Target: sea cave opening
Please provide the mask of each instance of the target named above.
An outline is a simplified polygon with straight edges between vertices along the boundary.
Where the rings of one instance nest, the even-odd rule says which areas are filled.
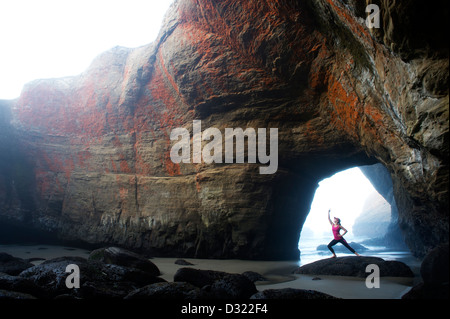
[[[305,264],[320,259],[333,256],[327,246],[333,238],[331,227],[328,220],[328,209],[332,210],[330,215],[332,220],[336,217],[340,218],[342,225],[348,232],[344,237],[351,247],[362,255],[368,255],[391,259],[401,258],[410,253],[408,249],[398,226],[398,214],[392,187],[392,181],[386,168],[381,164],[355,167],[338,172],[331,176],[320,181],[312,202],[310,210],[305,221],[302,226],[298,246],[300,253],[300,263]],[[333,247],[338,256],[354,256],[347,248],[339,243]]]

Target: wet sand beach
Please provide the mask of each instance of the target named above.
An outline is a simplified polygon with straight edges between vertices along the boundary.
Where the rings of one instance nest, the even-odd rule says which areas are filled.
[[[418,278],[380,277],[380,288],[367,288],[364,278],[337,276],[317,276],[293,274],[294,270],[300,266],[299,261],[258,261],[236,260],[198,259],[184,258],[194,265],[188,266],[175,264],[176,258],[152,258],[151,261],[159,268],[162,273],[160,277],[168,281],[173,281],[174,275],[179,268],[190,267],[198,269],[224,271],[230,273],[242,273],[246,271],[258,272],[268,280],[255,282],[257,290],[289,288],[314,290],[345,299],[400,299],[416,282]],[[43,262],[42,258],[46,260],[63,256],[78,256],[87,258],[90,252],[89,250],[71,247],[44,245],[0,245],[0,251],[25,259],[38,258],[31,262],[36,265]],[[415,268],[410,266],[413,272]]]
[[[291,274],[299,265],[297,261],[260,261],[226,260],[185,259],[195,265],[189,267],[222,271],[233,273],[242,273],[246,271],[254,271],[264,276],[268,280],[255,282],[257,290],[290,288],[301,289],[314,290],[329,294],[336,297],[347,299],[400,299],[402,295],[411,289],[413,285],[413,278],[390,277],[380,277],[380,288],[367,288],[364,278],[349,277],[343,276],[320,276]],[[178,269],[184,266],[174,264],[176,258],[155,258],[151,260],[160,268],[163,273],[161,277],[169,281],[173,281],[173,276]]]

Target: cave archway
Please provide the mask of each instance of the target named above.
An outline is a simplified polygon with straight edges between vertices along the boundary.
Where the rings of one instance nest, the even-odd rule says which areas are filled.
[[[403,242],[403,235],[399,230],[398,223],[398,211],[396,205],[391,174],[385,166],[363,153],[356,152],[349,156],[325,156],[308,161],[302,160],[303,166],[297,174],[292,173],[293,169],[284,174],[280,172],[278,181],[272,181],[271,185],[274,190],[274,215],[269,224],[268,233],[273,234],[268,236],[265,254],[271,259],[288,259],[292,260],[300,258],[300,251],[298,245],[304,223],[311,212],[311,206],[320,182],[340,172],[357,167],[366,177],[369,183],[389,204],[395,206],[393,213],[393,223],[386,234],[386,237],[392,236],[396,240]],[[322,221],[325,227],[329,226],[327,219],[327,209],[323,209]],[[324,204],[328,207],[330,202]]]
[[[392,175],[402,230],[409,246],[416,255],[423,256],[438,244],[448,242],[448,71],[448,48],[438,55],[412,61],[401,61],[401,53],[420,53],[420,47],[398,48],[400,54],[390,51],[394,38],[375,41],[365,32],[358,35],[351,31],[361,27],[353,11],[319,1],[265,3],[250,1],[243,6],[220,2],[179,1],[173,8],[156,44],[130,51],[118,47],[103,55],[83,75],[67,79],[50,79],[30,83],[19,99],[8,104],[13,122],[0,126],[0,143],[26,152],[36,183],[14,183],[19,191],[12,189],[11,170],[9,165],[0,186],[0,219],[22,224],[27,208],[37,208],[27,219],[30,227],[54,232],[64,240],[83,240],[97,245],[113,244],[146,251],[154,255],[207,258],[298,259],[299,227],[306,219],[319,181],[343,169],[382,162]],[[176,127],[190,128],[194,120],[203,120],[205,127],[226,128],[279,128],[279,171],[271,176],[259,175],[257,165],[198,165],[184,162],[178,166],[170,161],[169,132]],[[397,20],[395,30],[409,30],[408,26]],[[241,31],[231,33],[226,25],[241,26]],[[393,6],[387,16],[403,10],[402,6]],[[275,18],[274,23],[261,24],[269,16]],[[429,29],[431,35],[439,35],[438,27]]]
[[[300,263],[310,262],[330,254],[326,246],[332,237],[327,217],[328,208],[332,210],[331,216],[341,217],[344,227],[349,231],[345,237],[359,253],[380,253],[388,250],[403,251],[407,249],[397,223],[398,219],[398,213],[393,194],[392,181],[388,172],[381,163],[367,166],[350,168],[337,173],[332,176],[321,181],[315,193],[311,208],[301,230],[299,243],[300,257]],[[339,244],[335,249],[338,254],[352,254]]]

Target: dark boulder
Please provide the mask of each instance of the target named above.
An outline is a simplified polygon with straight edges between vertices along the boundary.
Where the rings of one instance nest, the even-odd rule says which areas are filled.
[[[415,286],[407,293],[401,299],[449,299],[449,243],[438,246],[429,252],[422,262],[420,272],[423,282],[422,282]]]
[[[183,259],[177,259],[174,263],[178,265],[183,265],[188,266],[195,265]]]
[[[35,266],[31,263],[21,258],[15,257],[9,254],[2,252],[0,252],[0,272],[5,273],[11,275],[17,275],[21,272],[26,269]]]
[[[33,281],[29,279],[16,276],[9,275],[4,273],[0,273],[0,289],[6,291],[10,291],[19,292],[35,296],[41,296],[46,293],[40,286],[36,285]]]
[[[297,289],[291,288],[284,288],[282,289],[268,289],[261,291],[257,292],[256,294],[252,295],[250,299],[337,299],[336,297],[320,292],[312,290]]]
[[[135,290],[129,293],[124,299],[201,299],[208,298],[208,293],[197,287],[189,283],[183,282],[162,282],[145,286]]]
[[[371,264],[374,264],[378,266],[380,270],[380,276],[383,277],[389,276],[396,277],[413,277],[414,275],[411,269],[404,263],[397,261],[386,261],[381,258],[375,257],[364,257],[351,256],[347,257],[341,257],[324,259],[299,267],[294,273],[299,274],[322,275],[354,276],[364,278],[368,276],[371,271],[366,272],[366,267]]]
[[[267,278],[266,278],[260,274],[256,272],[251,271],[247,271],[241,274],[246,277],[251,281],[253,282],[260,281],[267,281]]]
[[[424,259],[421,264],[420,273],[425,284],[440,284],[449,282],[449,244],[447,243],[438,246],[429,252]]]
[[[97,298],[101,297],[120,298],[124,297],[130,292],[142,286],[157,282],[164,280],[138,269],[116,265],[104,263],[79,257],[61,257],[46,261],[39,265],[30,268],[20,273],[19,277],[30,281],[36,286],[41,287],[43,291],[35,297],[44,298],[52,298],[62,295],[68,295],[81,298]],[[71,272],[66,272],[66,267],[70,264],[74,264],[78,266],[80,271],[80,288],[67,288],[66,281]]]
[[[13,291],[9,291],[0,289],[0,300],[5,299],[36,299],[34,296],[27,294],[19,292]]]
[[[105,248],[102,248],[92,251],[87,259],[98,261],[109,264],[113,264],[123,266],[139,269],[148,273],[154,276],[159,276],[161,273],[157,266],[148,259],[148,258],[122,248],[116,247],[109,247]]]
[[[217,280],[206,290],[210,293],[212,298],[217,299],[247,299],[257,292],[256,287],[253,282],[249,280],[246,276],[239,274],[228,274],[222,278]]]
[[[89,274],[87,260],[80,257],[60,257],[46,261],[39,265],[31,267],[20,273],[18,277],[32,282],[33,285],[41,288],[40,294],[35,296],[41,298],[52,298],[60,294],[68,293],[72,291],[66,287],[65,281],[69,274],[66,270],[66,267],[70,264],[75,264],[79,266],[80,272],[85,279]],[[73,290],[77,292],[79,290]]]
[[[404,295],[403,294],[402,299],[428,299],[426,300],[435,299],[444,299],[449,300],[449,287],[448,283],[439,285],[426,284],[422,282],[415,286]]]
[[[186,282],[190,283],[195,286],[201,288],[205,286],[211,285],[217,280],[221,279],[229,273],[219,271],[207,270],[203,270],[183,267],[183,268],[178,269],[174,276],[174,282]]]
[[[209,270],[203,270],[188,268],[181,268],[174,274],[174,282],[187,282],[199,288],[201,288],[209,294],[210,298],[219,299],[247,299],[252,295],[257,292],[256,287],[250,279],[241,274],[232,274],[225,272]]]

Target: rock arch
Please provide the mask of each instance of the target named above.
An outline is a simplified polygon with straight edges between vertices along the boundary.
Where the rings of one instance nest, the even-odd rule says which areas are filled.
[[[12,152],[26,158],[12,169],[10,161],[3,161],[2,171],[13,172],[0,180],[0,217],[2,221],[56,234],[60,239],[81,241],[98,245],[111,243],[162,255],[277,259],[296,258],[299,222],[304,219],[318,180],[344,168],[381,162],[392,176],[401,227],[411,250],[419,257],[448,238],[448,50],[444,33],[433,23],[422,30],[421,41],[413,41],[417,35],[395,18],[404,8],[381,3],[384,24],[381,30],[367,30],[359,8],[350,1],[247,1],[179,0],[170,8],[158,39],[153,43],[137,49],[115,48],[99,56],[85,73],[70,78],[35,81],[27,85],[18,100],[3,102],[10,111],[10,120],[0,129],[14,140]],[[259,175],[256,164],[174,164],[170,160],[170,131],[176,127],[190,128],[193,119],[202,120],[205,126],[222,130],[226,127],[279,128],[279,167],[276,175]],[[416,0],[417,8],[408,5],[409,13],[416,14],[423,1]],[[448,5],[445,1],[437,14],[448,15]],[[391,30],[402,30],[405,41],[398,43],[400,35]],[[25,194],[28,207],[24,206],[20,194]],[[16,187],[20,177],[26,189]]]

